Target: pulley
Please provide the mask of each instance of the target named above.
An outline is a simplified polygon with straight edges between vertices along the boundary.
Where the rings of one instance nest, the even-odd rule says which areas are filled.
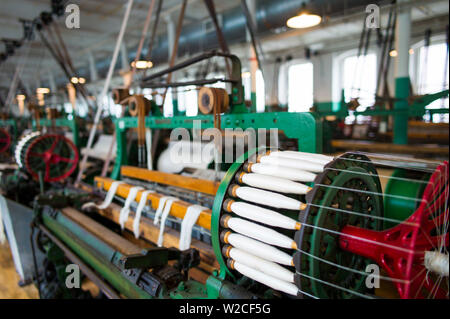
[[[130,96],[129,90],[125,88],[117,88],[112,90],[112,97],[115,104],[119,104]]]
[[[218,113],[223,113],[227,111],[229,107],[229,97],[225,89],[208,87],[203,87],[199,90],[198,99],[198,103],[199,109],[202,114],[212,114],[213,112]]]

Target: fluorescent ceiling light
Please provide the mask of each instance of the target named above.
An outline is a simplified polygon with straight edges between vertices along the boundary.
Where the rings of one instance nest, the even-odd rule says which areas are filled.
[[[322,18],[318,15],[317,15],[304,12],[287,20],[287,26],[291,28],[297,29],[306,28],[312,27],[318,25],[322,20]]]
[[[147,69],[152,67],[153,65],[154,64],[150,61],[140,60],[136,61],[133,61],[131,64],[132,67],[136,67],[136,69]]]

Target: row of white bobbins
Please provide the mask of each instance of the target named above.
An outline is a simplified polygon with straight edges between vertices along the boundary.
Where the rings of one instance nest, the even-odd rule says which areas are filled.
[[[235,199],[228,199],[224,201],[223,208],[226,212],[236,214],[238,218],[228,214],[221,215],[220,225],[227,229],[220,234],[220,239],[225,245],[222,250],[223,255],[228,258],[227,264],[231,268],[246,276],[277,290],[293,295],[298,295],[298,289],[294,282],[294,272],[284,266],[294,266],[292,255],[282,250],[297,250],[297,244],[292,238],[274,229],[298,230],[302,227],[299,222],[276,211],[276,209],[301,210],[306,208],[306,204],[284,194],[306,195],[312,188],[299,182],[313,182],[317,173],[323,172],[324,168],[333,158],[325,155],[286,151],[270,151],[258,157],[256,163],[245,163],[243,172],[237,174],[237,181],[245,186],[234,184],[229,187],[229,195]]]

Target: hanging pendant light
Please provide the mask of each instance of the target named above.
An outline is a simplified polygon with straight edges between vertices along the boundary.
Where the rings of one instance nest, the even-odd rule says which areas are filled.
[[[312,27],[318,25],[322,21],[322,17],[307,10],[306,7],[305,2],[303,2],[302,7],[298,15],[294,16],[287,20],[287,26],[291,28],[298,29],[307,28]]]

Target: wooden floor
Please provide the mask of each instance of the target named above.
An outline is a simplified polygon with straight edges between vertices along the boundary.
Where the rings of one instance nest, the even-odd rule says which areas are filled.
[[[0,244],[0,299],[38,299],[38,292],[34,285],[29,285],[23,288],[18,285],[20,278],[15,269],[9,245],[7,244]]]

